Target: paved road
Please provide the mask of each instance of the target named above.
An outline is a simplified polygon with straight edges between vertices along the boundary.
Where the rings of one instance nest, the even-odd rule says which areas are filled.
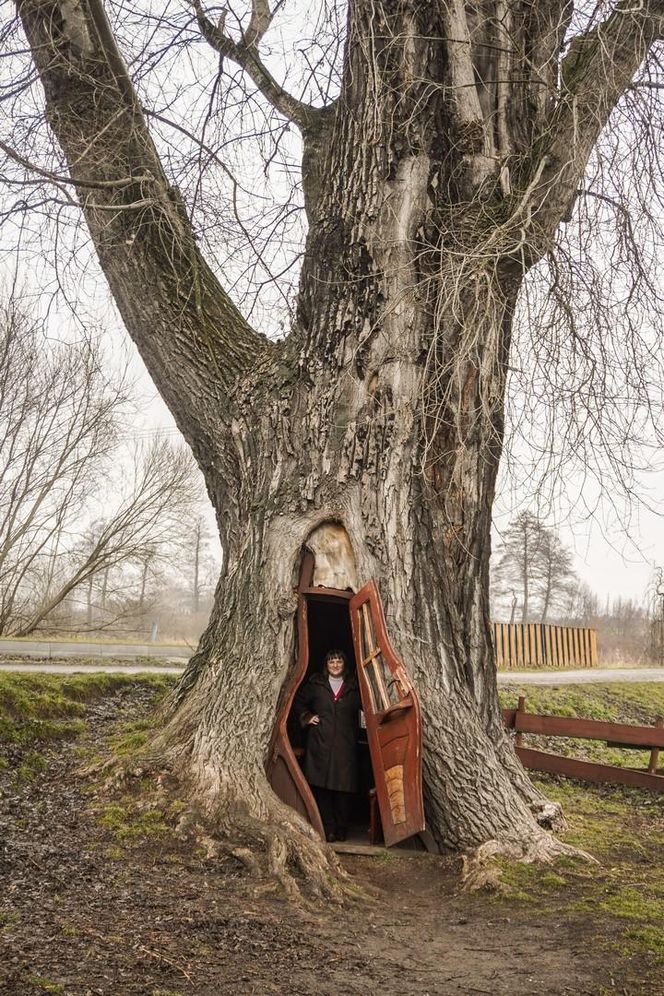
[[[642,668],[628,669],[595,669],[523,672],[502,672],[498,674],[498,685],[552,685],[622,682],[664,682],[664,668]],[[61,664],[50,663],[46,660],[42,664],[35,662],[28,663],[8,660],[0,663],[0,671],[29,672],[41,672],[67,674],[88,672],[93,673],[150,673],[181,674],[184,669],[185,659],[162,666],[109,664],[92,665],[83,663]]]
[[[46,660],[42,663],[35,662],[27,663],[20,661],[5,661],[0,664],[0,672],[69,674],[82,673],[170,674],[179,675],[184,671],[184,665],[139,665],[105,664],[93,665],[82,663],[62,664],[50,663]]]
[[[498,685],[513,684],[548,685],[601,683],[614,682],[664,682],[664,668],[614,668],[609,669],[591,669],[521,672],[499,672],[498,677]]]
[[[119,643],[99,641],[75,641],[18,640],[9,638],[0,638],[0,655],[15,657],[27,656],[31,657],[62,658],[75,657],[129,659],[137,657],[149,657],[187,660],[194,650],[181,645],[171,645],[148,643]]]

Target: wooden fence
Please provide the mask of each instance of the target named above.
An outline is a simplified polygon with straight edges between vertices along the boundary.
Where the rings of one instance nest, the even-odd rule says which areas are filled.
[[[581,627],[567,627],[536,623],[519,624],[511,623],[493,623],[493,635],[498,669],[520,668],[567,667],[597,667],[597,642],[595,630]]]
[[[664,773],[658,773],[659,753],[664,747],[664,719],[657,717],[653,727],[637,726],[578,718],[534,714],[526,712],[526,698],[520,695],[517,709],[503,709],[503,721],[506,728],[516,732],[515,743],[516,752],[525,767],[535,770],[562,774],[571,777],[595,782],[624,784],[664,792]],[[647,769],[622,768],[617,766],[587,761],[524,747],[523,733],[555,737],[565,737],[605,741],[607,746],[651,751]]]

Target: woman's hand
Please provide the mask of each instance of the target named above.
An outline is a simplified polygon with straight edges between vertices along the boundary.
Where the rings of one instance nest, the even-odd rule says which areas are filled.
[[[319,725],[320,723],[320,717],[316,714],[315,714],[311,716],[307,722],[307,725]]]

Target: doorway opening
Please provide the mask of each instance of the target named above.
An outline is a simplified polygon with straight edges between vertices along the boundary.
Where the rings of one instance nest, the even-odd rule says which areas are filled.
[[[301,814],[321,836],[325,836],[320,813],[303,768],[307,740],[294,704],[297,692],[314,674],[322,674],[325,657],[330,650],[341,649],[357,677],[364,721],[357,724],[356,742],[358,785],[352,804],[349,829],[358,844],[379,843],[381,827],[385,846],[396,845],[422,834],[425,829],[422,787],[422,733],[419,700],[407,671],[391,645],[377,585],[372,578],[360,588],[347,568],[349,544],[340,542],[346,535],[341,526],[320,527],[321,549],[315,554],[309,547],[303,550],[298,588],[297,646],[294,664],[282,688],[266,770],[271,785],[278,798]],[[329,584],[346,584],[344,589]]]
[[[349,595],[345,597],[324,594],[320,593],[302,595],[306,600],[306,631],[307,667],[294,693],[305,685],[314,674],[323,673],[325,657],[330,650],[342,650],[347,660],[351,677],[357,678],[357,669],[349,608]],[[366,728],[358,720],[357,733],[357,790],[353,794],[350,806],[348,833],[348,842],[378,843],[380,828],[375,804],[372,818],[371,794],[375,784]],[[287,734],[298,764],[302,767],[305,755],[307,730],[302,728],[296,709],[294,700],[289,711],[287,723]]]

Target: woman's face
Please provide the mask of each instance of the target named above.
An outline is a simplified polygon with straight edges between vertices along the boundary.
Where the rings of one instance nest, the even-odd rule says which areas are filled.
[[[332,657],[327,662],[327,670],[329,675],[336,678],[342,676],[344,671],[344,661],[339,657]]]

